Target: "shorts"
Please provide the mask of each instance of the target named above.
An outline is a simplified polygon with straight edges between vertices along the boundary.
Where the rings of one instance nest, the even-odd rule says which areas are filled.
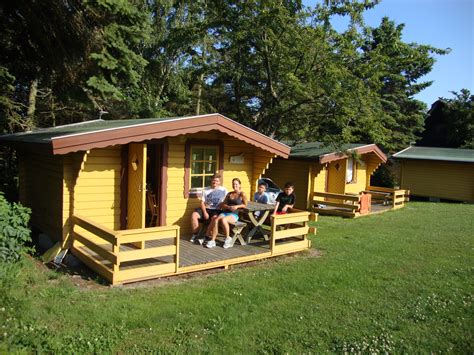
[[[221,216],[225,216],[224,217],[230,216],[234,217],[236,223],[239,219],[239,218],[238,214],[231,212],[223,212],[219,215]]]
[[[275,212],[276,215],[282,215],[287,214],[287,212],[279,211]]]
[[[215,209],[206,209],[207,213],[209,214],[209,218],[213,217],[211,216],[216,216],[220,214],[221,212],[221,210]],[[196,208],[195,211],[196,212],[199,214],[199,218],[202,219],[203,219],[203,215],[202,210],[201,208]]]

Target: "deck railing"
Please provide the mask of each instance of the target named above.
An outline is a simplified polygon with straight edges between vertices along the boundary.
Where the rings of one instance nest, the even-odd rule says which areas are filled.
[[[368,186],[366,190],[362,193],[358,195],[344,194],[317,192],[313,192],[312,197],[312,202],[313,210],[323,213],[345,216],[346,217],[354,217],[367,212],[371,209],[362,209],[362,207],[371,201],[374,202],[379,202],[385,205],[391,205],[392,208],[399,208],[403,207],[405,202],[409,200],[409,190],[394,189],[374,186]],[[365,194],[370,194],[370,199],[363,201],[364,198],[367,198]]]
[[[367,190],[372,196],[372,200],[380,201],[386,204],[391,204],[393,208],[399,208],[403,207],[405,202],[409,201],[409,195],[410,191],[408,190],[388,188],[384,187],[372,186],[368,186]]]
[[[87,218],[76,215],[72,217],[73,223],[73,252],[87,265],[111,283],[115,284],[130,281],[173,274],[178,271],[179,261],[179,237],[180,233],[179,226],[171,226],[115,231],[107,228]],[[153,259],[153,263],[146,263],[147,259]],[[90,250],[92,252],[85,252],[84,247]],[[156,262],[157,258],[161,258],[159,263]]]
[[[292,209],[290,213],[282,215],[271,215],[271,231],[270,246],[272,255],[277,255],[284,254],[310,247],[312,243],[307,238],[308,233],[315,233],[315,229],[309,226],[309,221],[315,221],[317,216],[315,213],[294,209]]]
[[[318,211],[324,211],[324,208],[329,207],[333,207],[342,210],[338,213],[344,216],[352,217],[356,215],[360,210],[361,205],[360,200],[360,195],[337,194],[335,193],[313,192],[313,197],[312,198],[314,209]],[[320,208],[317,206],[325,206]]]

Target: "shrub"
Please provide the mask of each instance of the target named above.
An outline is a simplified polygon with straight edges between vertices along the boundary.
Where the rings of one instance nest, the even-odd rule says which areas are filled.
[[[370,182],[372,186],[375,186],[393,188],[396,184],[396,179],[393,173],[388,165],[391,163],[386,163],[388,164],[382,165],[380,166],[371,177],[371,181]]]
[[[32,249],[27,244],[31,242],[31,232],[28,226],[31,210],[17,203],[12,204],[7,201],[2,193],[0,191],[0,262],[13,263],[19,261],[23,253],[27,252]]]

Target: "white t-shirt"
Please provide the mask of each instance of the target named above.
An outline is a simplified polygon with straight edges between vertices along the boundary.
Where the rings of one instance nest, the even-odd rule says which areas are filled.
[[[220,186],[212,190],[212,188],[211,187],[207,187],[202,191],[202,195],[201,200],[206,204],[208,209],[217,209],[218,205],[224,200],[227,194],[227,189],[221,186]]]

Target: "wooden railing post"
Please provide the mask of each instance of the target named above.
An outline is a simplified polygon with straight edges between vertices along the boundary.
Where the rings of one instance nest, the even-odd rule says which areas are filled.
[[[309,221],[313,223],[315,223],[317,220],[317,214],[315,212],[311,212],[309,217]],[[317,231],[317,228],[314,226],[310,226],[309,231],[309,233],[316,235]]]
[[[120,266],[120,256],[119,258],[120,252],[120,242],[118,237],[115,243],[114,243],[112,248],[113,253],[117,256],[116,261],[113,265],[113,269],[114,275],[119,272]]]
[[[136,242],[130,243],[139,249],[144,249],[145,247],[145,242],[143,241],[138,241]]]
[[[180,230],[179,226],[176,230],[176,236],[175,240],[176,246],[176,250],[175,261],[176,267],[175,269],[177,274],[179,267],[179,257],[180,251],[179,253],[180,247]]]
[[[277,215],[272,215],[271,218],[271,225],[270,244],[270,250],[272,255],[273,255],[275,246],[275,238],[274,238],[276,230],[276,223]]]

